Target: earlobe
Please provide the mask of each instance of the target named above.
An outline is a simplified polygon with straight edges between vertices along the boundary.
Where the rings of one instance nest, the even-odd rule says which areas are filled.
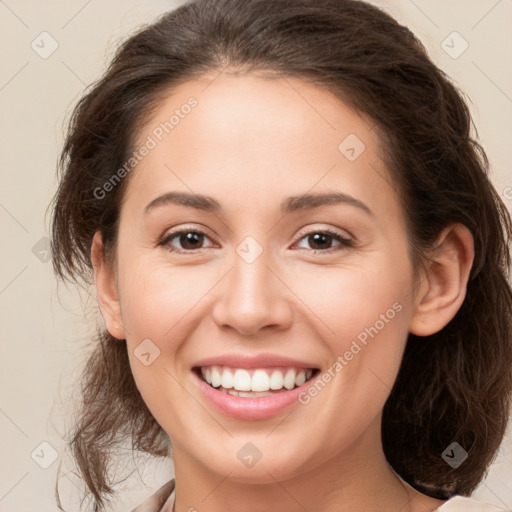
[[[115,282],[115,275],[114,270],[107,262],[105,258],[105,252],[101,234],[98,230],[94,235],[91,247],[91,259],[93,266],[96,291],[99,307],[109,333],[114,337],[121,340],[125,339],[125,331],[123,327],[119,300]]]
[[[460,308],[466,295],[467,284],[474,258],[474,243],[472,235],[468,228],[461,224],[452,224],[443,230],[430,254],[425,266],[426,270],[419,287],[414,311],[409,329],[410,333],[420,336],[428,336],[438,332],[450,322]]]

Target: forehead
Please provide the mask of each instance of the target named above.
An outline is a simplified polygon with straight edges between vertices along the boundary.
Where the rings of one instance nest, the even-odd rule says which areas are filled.
[[[161,142],[164,138],[169,143],[176,142],[180,135],[186,136],[190,129],[194,132],[194,140],[204,146],[221,145],[244,141],[247,134],[258,136],[268,144],[270,137],[280,133],[277,143],[282,144],[285,138],[288,146],[298,146],[294,142],[306,142],[303,138],[305,133],[313,145],[323,140],[322,150],[328,145],[337,150],[340,136],[353,133],[370,145],[378,142],[378,137],[371,126],[371,122],[366,121],[355,111],[325,89],[297,78],[266,74],[237,74],[224,72],[219,75],[209,75],[178,85],[171,90],[150,118],[146,120],[137,140],[142,143],[145,136],[152,133]],[[190,109],[188,103],[196,104]],[[254,149],[258,141],[254,140]]]
[[[172,89],[139,131],[135,150],[150,142],[151,148],[135,167],[127,193],[127,199],[148,198],[168,189],[194,190],[199,193],[217,191],[232,192],[225,200],[234,199],[241,195],[260,205],[271,197],[282,192],[291,195],[303,193],[309,190],[343,186],[344,192],[366,196],[373,191],[376,200],[383,199],[382,188],[388,188],[384,195],[393,192],[382,158],[383,149],[377,132],[369,122],[325,89],[292,77],[265,77],[252,74],[238,75],[222,73],[184,83]]]

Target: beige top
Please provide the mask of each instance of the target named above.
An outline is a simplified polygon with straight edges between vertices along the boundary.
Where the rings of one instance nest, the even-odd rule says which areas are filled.
[[[135,508],[132,512],[162,512],[164,504],[169,512],[173,510],[174,500],[175,495],[174,491],[175,483],[174,478],[161,487],[160,489],[141,504]]]
[[[174,478],[163,486],[154,494],[131,512],[164,512],[164,504],[165,506],[165,512],[171,512],[174,504]],[[447,501],[436,510],[439,512],[512,512],[512,509],[504,509],[465,497],[459,496],[455,496]]]

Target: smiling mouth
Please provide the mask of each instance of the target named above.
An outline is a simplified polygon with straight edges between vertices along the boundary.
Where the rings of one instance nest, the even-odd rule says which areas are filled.
[[[245,369],[225,366],[214,365],[210,366],[195,367],[194,371],[202,380],[218,391],[235,396],[249,398],[269,396],[291,390],[304,384],[316,376],[319,370],[315,368],[274,367]]]

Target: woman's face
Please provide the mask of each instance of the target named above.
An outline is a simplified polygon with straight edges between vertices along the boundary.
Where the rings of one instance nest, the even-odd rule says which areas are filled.
[[[342,453],[345,462],[380,449],[381,412],[397,374],[414,311],[413,279],[404,215],[392,180],[383,162],[384,148],[374,127],[325,90],[293,78],[268,79],[251,75],[221,74],[177,86],[140,131],[136,147],[139,163],[132,172],[121,209],[115,271],[115,286],[120,311],[118,337],[126,338],[131,367],[139,390],[153,415],[172,440],[175,459],[243,481],[265,482],[311,471]],[[243,396],[231,394],[238,387]]]

